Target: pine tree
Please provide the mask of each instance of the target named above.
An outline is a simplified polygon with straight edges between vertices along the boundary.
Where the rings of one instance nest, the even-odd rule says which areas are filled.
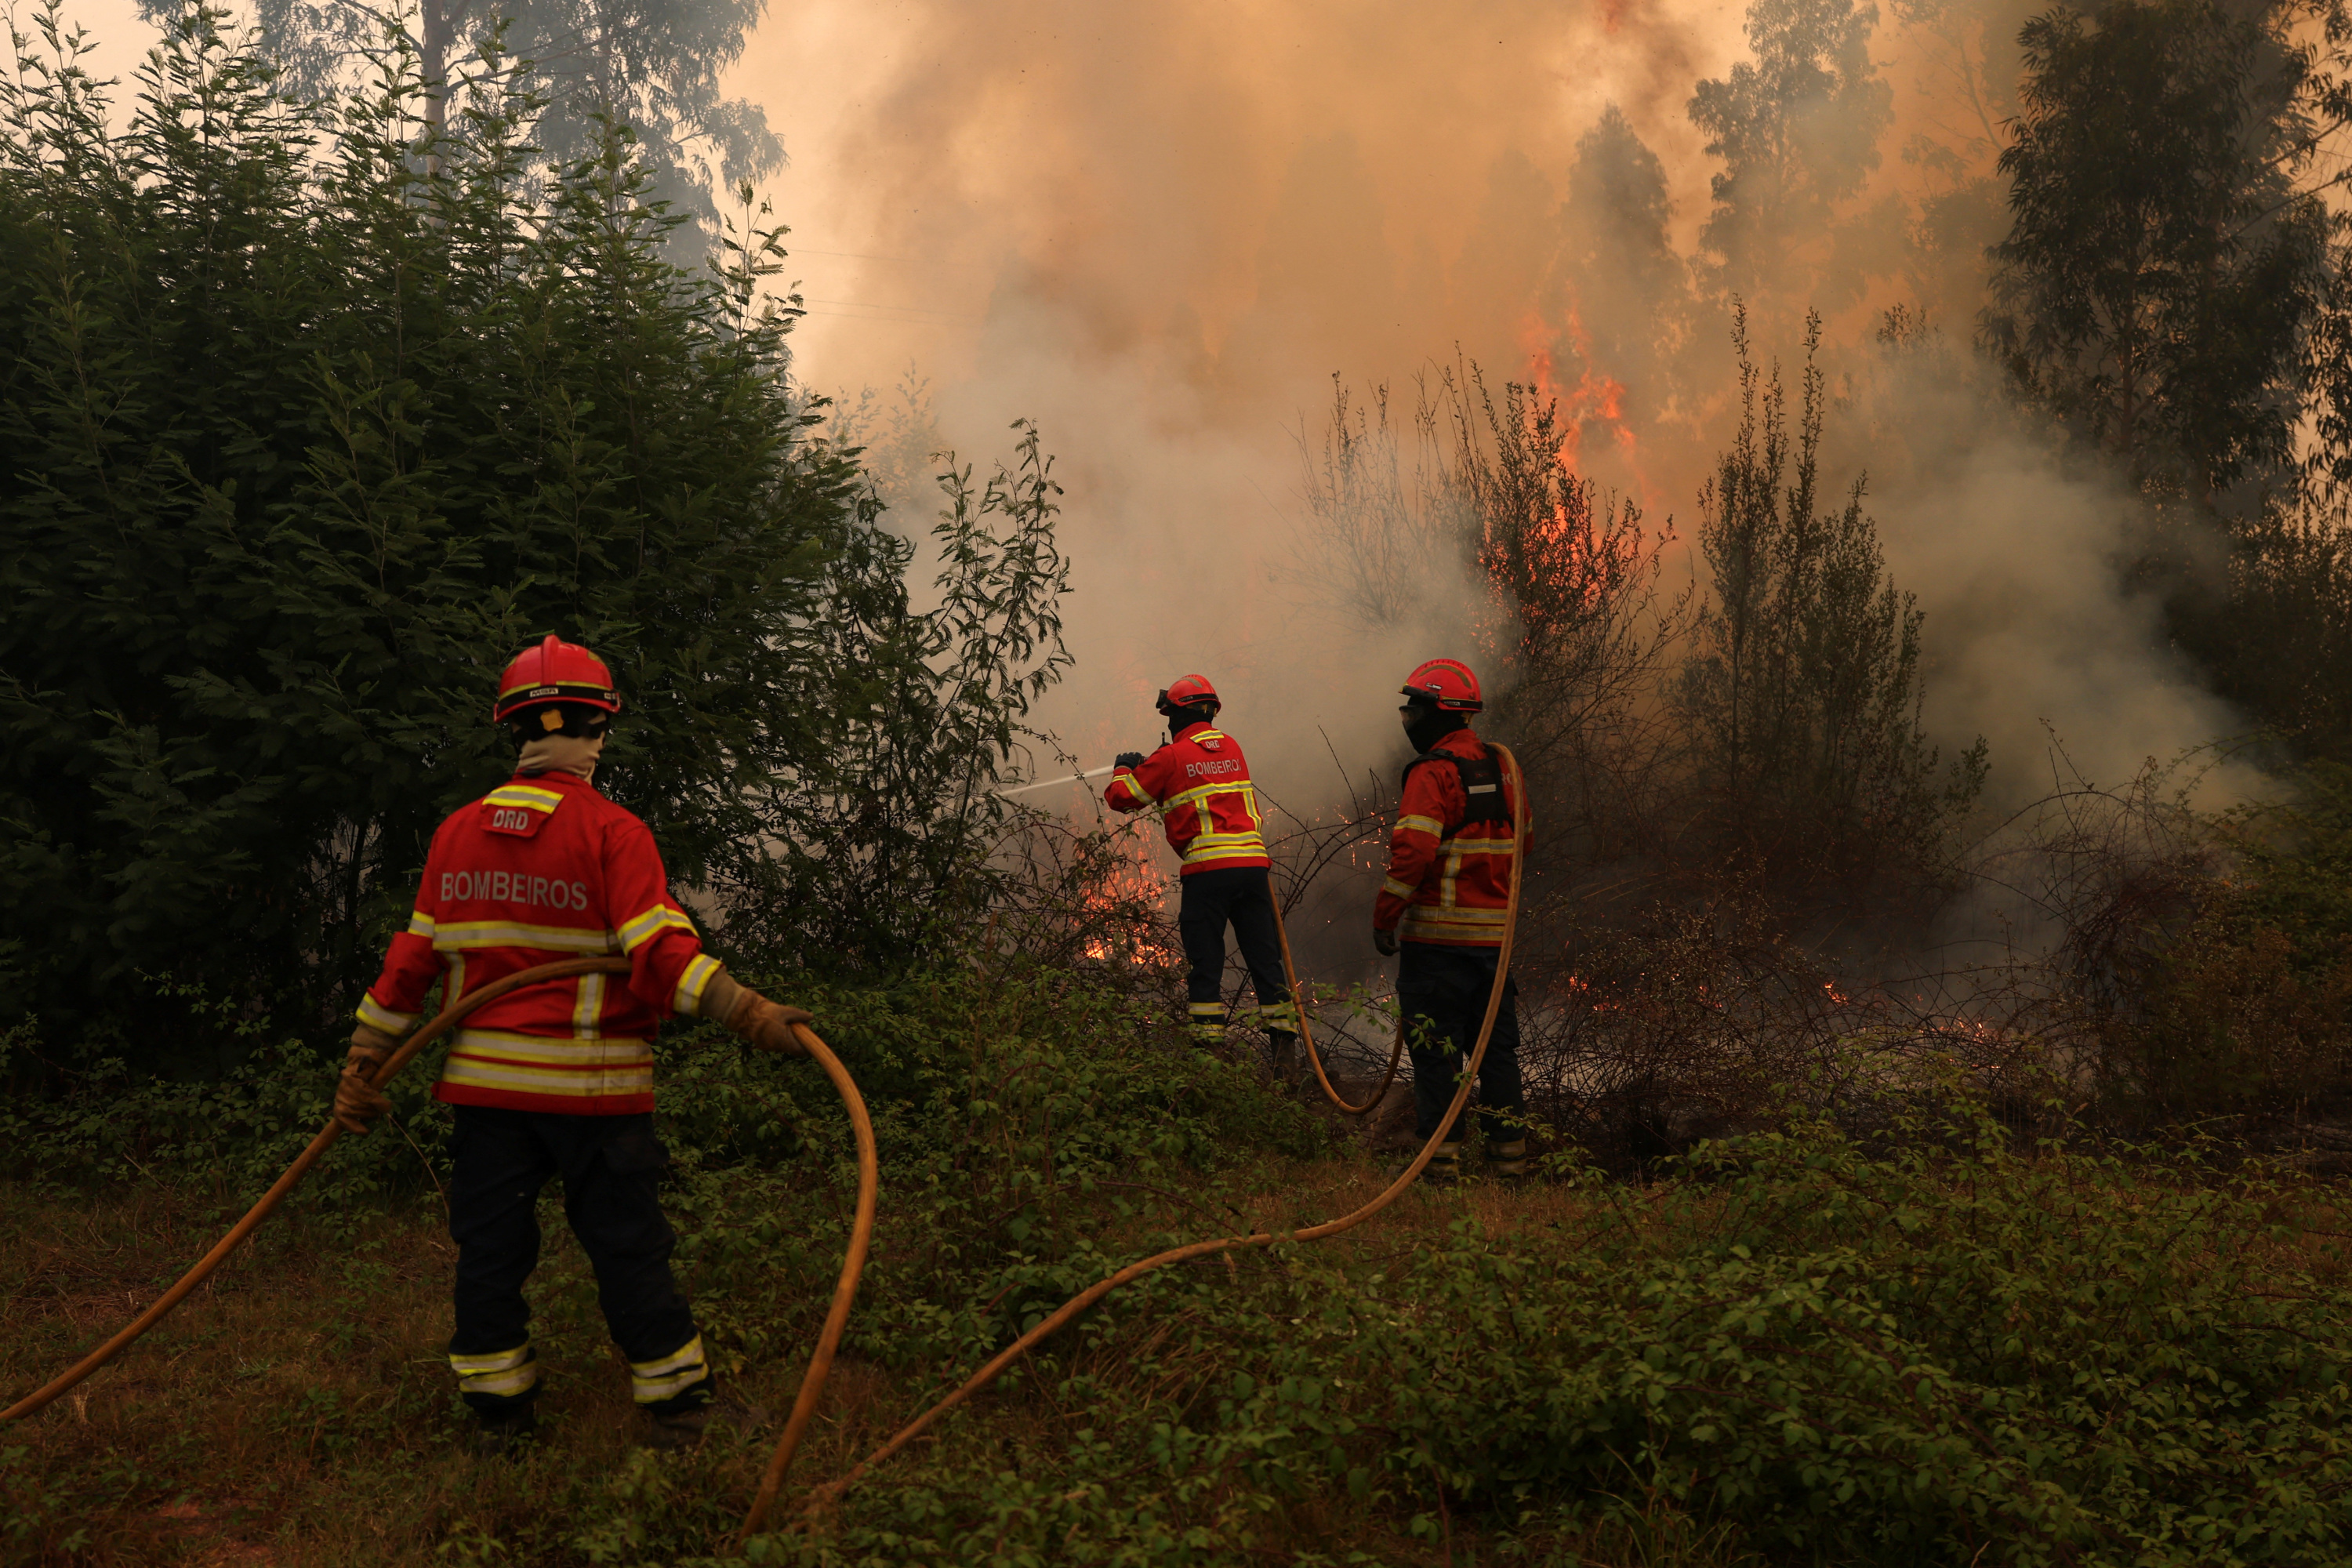
[[[1736,310],[1733,335],[1739,368],[1742,422],[1700,496],[1699,545],[1712,574],[1713,595],[1697,615],[1696,650],[1685,668],[1676,698],[1695,736],[1691,772],[1705,799],[1698,827],[1735,869],[1766,874],[1782,889],[1939,873],[1950,816],[1979,791],[1986,763],[1981,740],[1954,765],[1947,788],[1936,785],[1937,755],[1919,726],[1922,611],[1887,578],[1874,524],[1863,509],[1864,478],[1856,477],[1840,510],[1822,509],[1818,461],[1826,399],[1819,364],[1820,317],[1809,316],[1796,439],[1791,445],[1779,373],[1760,374],[1750,354],[1745,310]]]

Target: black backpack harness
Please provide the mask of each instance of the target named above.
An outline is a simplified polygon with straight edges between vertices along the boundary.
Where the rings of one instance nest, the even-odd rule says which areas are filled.
[[[1429,763],[1447,763],[1454,767],[1465,795],[1466,805],[1462,821],[1442,836],[1441,842],[1449,840],[1472,825],[1516,823],[1506,799],[1500,765],[1491,753],[1483,759],[1465,759],[1451,752],[1434,751],[1423,753],[1407,764],[1400,780],[1400,795],[1414,768]]]

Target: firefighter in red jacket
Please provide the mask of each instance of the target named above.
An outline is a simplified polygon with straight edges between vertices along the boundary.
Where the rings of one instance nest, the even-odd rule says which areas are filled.
[[[363,997],[336,1102],[337,1121],[359,1132],[389,1104],[360,1074],[383,1059],[416,1021],[433,983],[443,981],[445,1003],[524,968],[583,954],[627,954],[629,976],[597,973],[524,987],[473,1013],[458,1034],[433,1094],[454,1108],[450,1226],[458,1251],[449,1361],[464,1401],[478,1414],[479,1451],[503,1453],[531,1435],[539,1376],[522,1289],[541,1250],[535,1201],[550,1177],[561,1177],[569,1224],[594,1268],[603,1310],[657,1447],[688,1447],[700,1438],[715,1389],[697,1326],[668,1267],[675,1238],[656,1195],[667,1153],[654,1134],[652,1037],[666,1014],[717,1019],[762,1049],[800,1053],[789,1026],[810,1017],[738,984],[704,952],[693,923],[668,891],[662,860],[645,824],[599,794],[592,782],[609,723],[622,705],[605,665],[586,649],[551,636],[507,667],[493,711],[520,751],[512,779],[452,815],[435,835],[408,929],[394,937],[382,974]]]
[[[1147,757],[1138,752],[1121,753],[1104,800],[1116,812],[1159,811],[1168,841],[1181,861],[1179,929],[1190,967],[1188,1022],[1196,1042],[1209,1046],[1222,1041],[1227,1022],[1223,993],[1225,929],[1230,922],[1259,1001],[1256,1023],[1265,1030],[1276,1070],[1287,1070],[1297,1030],[1295,1005],[1284,974],[1263,826],[1246,762],[1236,742],[1213,726],[1222,704],[1208,679],[1189,674],[1158,694],[1157,710],[1166,718],[1171,740]]]
[[[1468,667],[1451,659],[1432,659],[1416,668],[1406,680],[1400,714],[1416,758],[1405,768],[1388,874],[1373,910],[1374,941],[1380,953],[1401,956],[1396,991],[1412,1061],[1419,1137],[1434,1133],[1457,1088],[1464,1057],[1474,1048],[1496,973],[1507,907],[1519,851],[1512,786],[1497,761],[1469,728],[1468,716],[1482,710],[1479,684]],[[1494,1173],[1511,1178],[1527,1173],[1515,981],[1507,981],[1478,1078],[1477,1115]],[[1456,1176],[1469,1118],[1465,1112],[1424,1170],[1424,1179],[1443,1184]]]

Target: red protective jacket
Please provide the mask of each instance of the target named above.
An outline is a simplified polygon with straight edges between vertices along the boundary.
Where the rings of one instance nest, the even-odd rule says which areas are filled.
[[[628,979],[599,973],[524,987],[473,1013],[461,1029],[434,1094],[446,1102],[596,1115],[646,1112],[654,1104],[651,1040],[665,1013],[693,1014],[718,963],[703,953],[696,928],[671,896],[653,837],[641,820],[569,772],[517,777],[450,816],[435,835],[409,928],[393,939],[383,971],[357,1010],[361,1021],[394,1035],[412,1027],[432,982],[446,973],[446,1001],[521,969],[571,956],[625,952],[634,962]]]
[[[1517,868],[1517,841],[1511,816],[1517,804],[1507,773],[1497,793],[1500,820],[1465,823],[1472,809],[1460,772],[1449,762],[1425,759],[1408,767],[1387,877],[1376,901],[1372,924],[1380,931],[1397,931],[1401,940],[1458,946],[1499,946],[1511,879]],[[1466,727],[1443,737],[1427,755],[1484,760],[1493,755]]]
[[[1158,748],[1139,766],[1118,768],[1105,793],[1106,804],[1120,813],[1156,808],[1162,814],[1167,841],[1181,858],[1181,875],[1218,868],[1270,866],[1247,763],[1236,742],[1205,723],[1195,723],[1179,731],[1173,741]]]

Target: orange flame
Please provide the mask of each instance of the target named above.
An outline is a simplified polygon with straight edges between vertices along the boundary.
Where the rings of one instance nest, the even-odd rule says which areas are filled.
[[[1157,906],[1164,900],[1168,879],[1154,862],[1151,847],[1142,833],[1130,833],[1118,839],[1119,860],[1097,885],[1087,890],[1080,900],[1082,910],[1088,916],[1108,915],[1141,906]],[[1162,944],[1150,942],[1115,944],[1108,937],[1096,936],[1087,940],[1083,950],[1087,959],[1104,963],[1121,955],[1117,949],[1125,946],[1127,962],[1139,965],[1165,963],[1173,956]]]
[[[1581,368],[1572,387],[1561,385],[1551,344],[1559,340],[1538,313],[1531,310],[1522,321],[1519,336],[1528,363],[1528,380],[1541,401],[1559,405],[1565,416],[1567,434],[1558,455],[1570,468],[1576,469],[1583,426],[1596,423],[1608,425],[1612,442],[1629,456],[1637,449],[1637,438],[1623,412],[1627,390],[1622,383],[1594,369],[1590,336],[1571,301],[1566,308],[1561,330]]]

